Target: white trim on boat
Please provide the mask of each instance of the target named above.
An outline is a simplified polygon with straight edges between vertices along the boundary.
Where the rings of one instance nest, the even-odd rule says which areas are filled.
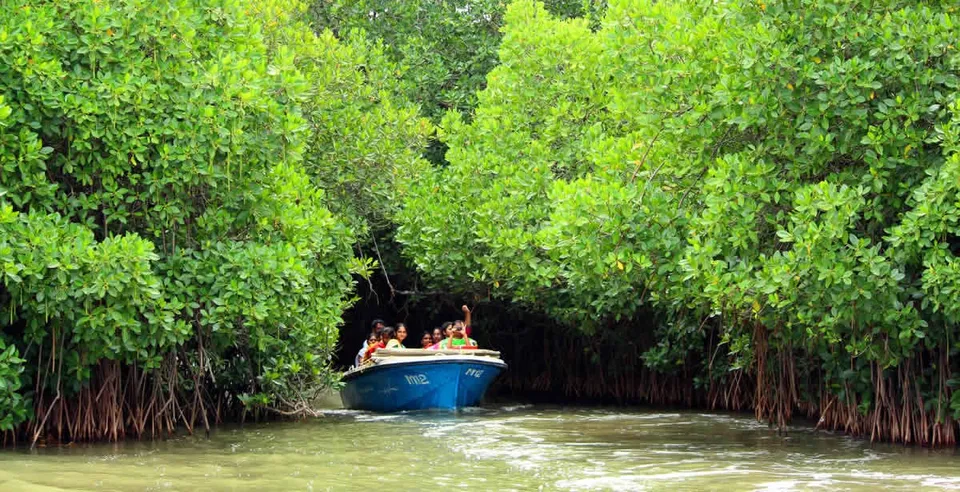
[[[354,367],[343,374],[345,376],[364,372],[375,367],[399,365],[428,362],[470,362],[494,365],[505,369],[508,365],[501,360],[497,351],[485,350],[436,350],[414,349],[379,349],[373,355],[369,361],[358,367]]]

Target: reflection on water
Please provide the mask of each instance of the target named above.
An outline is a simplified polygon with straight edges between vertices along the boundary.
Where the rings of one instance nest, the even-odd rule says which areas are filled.
[[[489,490],[677,490],[890,489],[903,490],[960,488],[960,458],[955,453],[879,445],[799,427],[782,436],[746,416],[684,412],[665,413],[609,410],[506,406],[497,408],[473,409],[457,414],[432,413],[381,415],[340,410],[316,420],[221,429],[209,438],[183,437],[160,442],[140,442],[0,452],[0,490],[367,490],[440,490],[462,488]]]

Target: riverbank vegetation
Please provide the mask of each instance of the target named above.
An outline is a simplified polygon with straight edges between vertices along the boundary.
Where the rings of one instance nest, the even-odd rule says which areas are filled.
[[[316,0],[310,6],[289,0],[150,3],[20,0],[0,13],[0,294],[7,309],[0,338],[0,428],[6,438],[105,439],[166,433],[264,412],[296,414],[307,410],[313,391],[336,382],[330,365],[341,315],[353,299],[353,283],[374,268],[385,275],[391,299],[399,290],[427,305],[439,294],[481,301],[480,343],[501,348],[512,365],[504,385],[517,392],[550,391],[575,397],[756,411],[757,417],[782,427],[797,414],[819,419],[819,426],[888,441],[938,446],[956,444],[960,406],[958,366],[960,263],[960,133],[956,12],[949,3],[869,2],[527,1],[427,2]]]
[[[399,237],[404,253],[433,284],[476,292],[527,306],[584,335],[581,347],[558,342],[565,337],[545,333],[536,350],[592,361],[597,370],[572,373],[579,364],[561,363],[576,394],[601,385],[634,400],[662,403],[706,403],[715,408],[754,408],[758,417],[784,426],[797,411],[820,419],[820,426],[891,441],[937,445],[955,444],[960,403],[954,371],[958,336],[955,313],[957,205],[957,33],[951,6],[893,2],[671,2],[611,1],[599,30],[583,19],[560,20],[532,2],[516,2],[507,10],[498,66],[489,73],[472,121],[449,113],[440,124],[450,165],[416,177],[401,213]],[[594,351],[589,340],[604,340],[613,331],[611,350]],[[575,384],[586,375],[594,384]]]
[[[293,2],[85,2],[22,1],[0,10],[0,201],[0,249],[4,328],[0,341],[0,427],[6,438],[76,440],[164,434],[268,410],[287,414],[303,411],[313,390],[336,380],[329,367],[341,314],[352,298],[353,274],[370,266],[355,258],[351,246],[389,209],[390,182],[380,179],[386,190],[364,186],[369,174],[390,175],[402,164],[412,170],[429,127],[411,104],[392,100],[393,69],[376,45],[359,38],[343,44],[330,34],[317,35],[301,20],[306,8]]]

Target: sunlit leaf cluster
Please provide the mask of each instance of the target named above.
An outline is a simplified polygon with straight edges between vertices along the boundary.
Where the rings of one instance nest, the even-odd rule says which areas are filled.
[[[612,322],[629,325],[642,309],[657,312],[664,325],[638,328],[654,332],[664,341],[644,358],[648,365],[662,369],[706,347],[680,341],[716,329],[726,348],[722,366],[762,373],[756,349],[805,359],[831,393],[867,411],[881,372],[925,355],[956,352],[958,267],[957,120],[953,106],[958,83],[958,30],[954,8],[945,3],[776,1],[730,2],[611,0],[598,31],[582,19],[557,19],[536,2],[516,1],[507,10],[499,64],[488,76],[472,122],[450,112],[440,124],[450,164],[417,177],[404,203],[399,235],[406,255],[433,282],[451,289],[482,292],[547,312],[559,322],[587,332]],[[922,389],[944,397],[946,366],[919,376]]]
[[[394,176],[416,164],[424,134],[431,130],[408,102],[392,102],[393,72],[374,46],[360,39],[345,45],[329,34],[317,35],[303,20],[305,6],[295,1],[61,1],[19,0],[0,8],[0,303],[5,306],[0,337],[0,430],[9,430],[31,415],[30,400],[45,392],[65,398],[97,382],[93,376],[101,364],[112,360],[148,373],[173,366],[179,379],[163,379],[171,394],[232,405],[252,402],[280,408],[311,382],[326,382],[341,313],[349,303],[356,263],[350,245],[374,222],[389,217]]]

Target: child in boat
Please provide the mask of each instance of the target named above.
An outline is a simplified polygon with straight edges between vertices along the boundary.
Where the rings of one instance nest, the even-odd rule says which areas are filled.
[[[433,338],[430,332],[424,331],[421,338],[421,349],[429,349],[433,344]],[[439,328],[435,328],[435,332],[439,332]]]
[[[476,348],[477,344],[476,341],[466,336],[465,331],[465,326],[462,324],[454,324],[452,328],[452,333],[451,337],[444,340],[439,344],[439,349],[444,350],[448,349],[467,348]]]
[[[378,343],[380,337],[380,333],[382,329],[382,322],[380,322],[381,326],[380,327],[374,326],[373,331],[369,334],[362,347],[355,358],[355,366],[359,366],[364,359],[367,349],[371,346]]]
[[[432,333],[432,344],[437,344],[444,339],[444,328],[439,327],[435,327]]]
[[[459,341],[462,338],[470,341],[465,346],[477,347],[477,343],[468,337],[471,330],[471,319],[472,314],[469,308],[465,304],[461,308],[464,314],[464,320],[458,320],[454,322],[446,322],[442,325],[445,336],[445,339],[435,343],[435,344],[429,348],[436,350],[450,348],[452,343],[456,346],[461,347],[465,345],[464,343]],[[449,341],[455,338],[458,340],[454,343]],[[457,332],[459,329],[459,335]]]
[[[369,346],[363,357],[363,361],[368,361],[378,349],[389,348],[398,348],[399,343],[396,339],[395,330],[393,327],[385,327],[381,332],[380,341]]]
[[[361,361],[366,362],[377,349],[381,348],[385,348],[385,343],[377,340],[371,337],[367,348],[362,355]]]
[[[371,334],[375,334],[378,340],[381,332],[385,326],[385,322],[380,319],[376,319],[371,322]]]
[[[362,360],[365,353],[370,344],[370,339],[373,338],[375,343],[380,337],[380,333],[385,325],[384,321],[380,319],[374,319],[371,323],[371,331],[367,338],[364,342],[355,360],[356,365],[359,365]]]

